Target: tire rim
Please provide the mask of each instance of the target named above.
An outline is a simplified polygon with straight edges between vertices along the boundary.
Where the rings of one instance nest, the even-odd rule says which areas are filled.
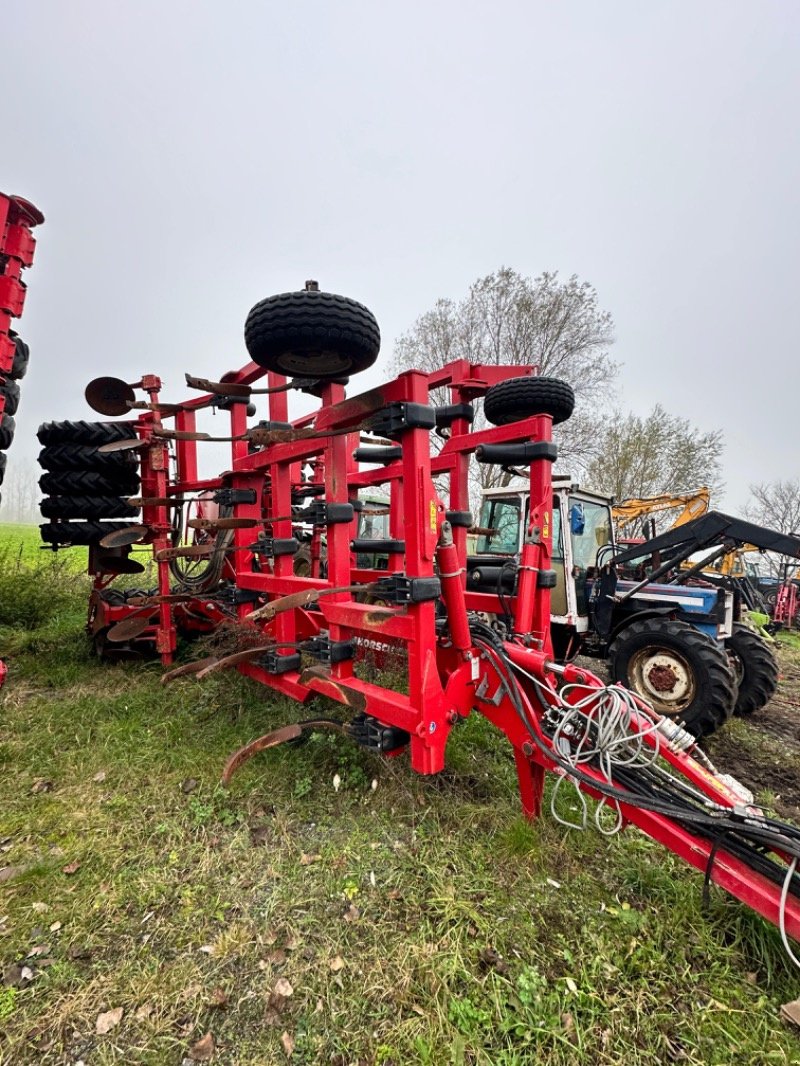
[[[632,655],[628,669],[628,680],[630,687],[650,702],[657,712],[673,717],[687,709],[695,699],[697,688],[694,672],[686,658],[673,649],[657,648],[643,648]]]

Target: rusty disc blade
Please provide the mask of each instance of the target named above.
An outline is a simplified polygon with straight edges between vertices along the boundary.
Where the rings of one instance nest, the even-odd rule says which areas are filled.
[[[90,407],[99,413],[110,416],[119,416],[129,413],[129,402],[135,401],[135,393],[131,385],[115,377],[99,377],[92,380],[87,386],[85,392],[85,398]]]
[[[187,524],[191,528],[201,530],[221,530],[243,528],[252,528],[261,524],[258,519],[253,518],[223,517],[216,519],[208,519],[204,518],[190,519]]]
[[[155,610],[150,610],[146,613],[134,614],[112,626],[106,635],[108,640],[115,643],[134,639],[142,634],[152,623]]]
[[[151,446],[152,442],[143,440],[138,438],[127,438],[122,440],[114,441],[108,443],[100,446],[97,450],[99,454],[107,454],[132,451],[143,449]]]
[[[142,541],[150,533],[150,527],[143,525],[133,525],[124,529],[116,530],[105,535],[99,542],[101,547],[112,548],[125,547]]]
[[[96,561],[97,572],[116,574],[136,574],[143,573],[145,568],[142,564],[126,556],[100,556]]]

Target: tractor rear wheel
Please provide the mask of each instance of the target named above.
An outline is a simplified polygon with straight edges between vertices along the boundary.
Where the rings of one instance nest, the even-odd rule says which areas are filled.
[[[744,624],[735,624],[732,636],[725,641],[725,646],[732,659],[734,675],[738,682],[738,692],[733,712],[738,716],[749,715],[765,706],[774,696],[778,686],[779,670],[778,664],[768,644],[755,632]]]
[[[259,366],[290,377],[328,379],[351,375],[366,369],[373,364],[380,350],[380,331],[374,315],[363,305],[349,298],[325,292],[303,290],[269,297],[256,304],[248,314],[245,326],[245,343],[251,357]]]
[[[508,379],[490,387],[484,396],[484,414],[489,422],[498,427],[539,414],[548,414],[552,416],[554,425],[566,421],[572,414],[575,402],[574,391],[569,384],[559,379],[533,376]]]
[[[609,661],[613,679],[625,685],[651,704],[656,712],[683,724],[687,731],[698,737],[711,734],[726,722],[733,712],[736,695],[735,682],[728,658],[721,645],[685,622],[659,618],[651,618],[632,622],[614,640],[609,650]]]
[[[6,468],[7,461],[7,457],[5,453],[0,452],[0,484],[2,484]]]

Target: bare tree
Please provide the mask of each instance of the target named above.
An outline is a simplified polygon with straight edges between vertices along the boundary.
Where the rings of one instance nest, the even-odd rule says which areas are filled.
[[[439,299],[432,309],[420,316],[411,328],[398,339],[395,351],[395,372],[411,368],[431,372],[458,358],[490,365],[538,366],[540,374],[568,380],[576,392],[576,410],[572,418],[556,430],[563,465],[583,469],[593,453],[597,412],[608,404],[610,389],[618,370],[607,351],[613,340],[613,322],[611,314],[601,309],[595,288],[573,276],[561,282],[556,272],[546,272],[531,280],[506,267],[475,281],[462,301]],[[479,497],[481,488],[508,483],[508,475],[492,467],[472,463],[473,496]],[[482,425],[482,415],[476,411],[476,426]]]
[[[36,481],[41,472],[33,459],[18,458],[12,452],[9,457],[2,489],[2,502],[0,516],[3,521],[30,524],[40,521],[38,502],[41,495]]]
[[[749,486],[752,496],[745,509],[746,517],[759,524],[783,533],[800,534],[800,481],[796,480],[779,481]],[[767,553],[759,558],[772,574],[781,577],[783,564],[788,562],[796,565],[797,561],[786,557]]]
[[[597,425],[597,452],[586,468],[586,486],[621,500],[633,497],[639,498],[662,494],[682,494],[707,485],[713,492],[721,489],[721,457],[724,446],[722,430],[703,431],[682,417],[668,414],[659,404],[648,415],[624,414],[618,411]]]

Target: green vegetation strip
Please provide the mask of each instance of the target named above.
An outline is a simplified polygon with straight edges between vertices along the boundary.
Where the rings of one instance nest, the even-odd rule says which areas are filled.
[[[0,722],[0,871],[0,935],[0,1063],[177,1064],[185,1060],[256,1066],[273,1063],[523,1066],[534,1064],[799,1063],[800,1039],[779,1020],[779,1005],[797,995],[798,980],[786,963],[776,931],[715,890],[708,914],[701,908],[701,878],[633,831],[609,841],[520,818],[510,753],[487,723],[474,718],[453,737],[450,768],[436,780],[413,777],[405,760],[383,762],[330,734],[270,753],[248,765],[227,794],[216,785],[226,755],[251,737],[305,714],[235,674],[160,687],[158,664],[108,667],[92,661],[82,632],[85,590],[72,569],[46,553],[3,576],[2,639],[10,667]],[[570,796],[563,790],[563,814],[570,815]],[[23,593],[9,595],[21,575]],[[47,581],[47,598],[34,591]]]

